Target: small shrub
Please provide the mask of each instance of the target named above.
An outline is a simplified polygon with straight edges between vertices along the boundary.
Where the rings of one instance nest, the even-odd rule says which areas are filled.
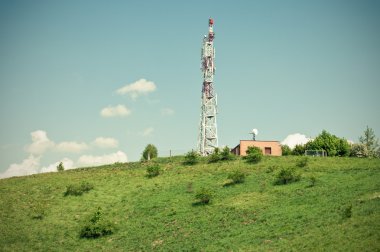
[[[297,167],[303,168],[307,166],[308,164],[309,159],[306,157],[299,159],[296,164]]]
[[[352,216],[352,204],[349,205],[344,207],[343,209],[342,216],[344,219],[351,218]]]
[[[266,173],[271,173],[278,169],[278,166],[274,165],[269,166],[266,170]]]
[[[93,215],[83,226],[80,231],[80,237],[83,238],[97,238],[103,236],[112,234],[114,232],[114,228],[111,222],[108,221],[103,218],[101,208],[99,207],[95,213]]]
[[[196,193],[195,198],[198,202],[196,203],[204,204],[208,204],[211,200],[212,196],[212,192],[209,190],[205,188],[202,188]]]
[[[62,162],[61,161],[57,167],[56,167],[58,172],[60,172],[64,171],[64,167]]]
[[[149,167],[148,165],[146,172],[147,170],[147,177],[151,178],[154,177],[158,176],[160,174],[161,170],[160,166],[158,165],[150,165]]]
[[[279,172],[277,173],[275,183],[277,185],[282,185],[291,183],[299,181],[301,176],[300,175],[295,169],[296,168],[281,168]]]
[[[87,182],[82,182],[80,185],[76,184],[71,184],[66,187],[66,192],[65,190],[64,196],[70,196],[68,195],[78,196],[82,195],[84,193],[89,191],[93,189],[94,187],[93,185]]]
[[[235,157],[231,152],[229,147],[227,145],[226,148],[225,146],[220,154],[220,160],[225,161],[229,161],[234,159]]]
[[[237,170],[237,171],[234,172],[228,175],[228,179],[229,179],[233,182],[230,184],[234,184],[243,183],[245,180],[246,174],[245,174],[242,172]]]
[[[210,163],[214,163],[220,161],[221,159],[220,152],[219,148],[215,148],[213,153],[210,154],[208,158],[208,162]]]
[[[193,150],[189,152],[185,155],[185,159],[184,164],[189,165],[193,165],[199,162],[199,154],[195,151]]]
[[[314,187],[316,183],[316,177],[313,175],[309,177],[309,183],[308,187]]]
[[[257,163],[261,161],[263,156],[262,150],[260,148],[253,146],[249,146],[246,152],[247,154],[247,156],[245,157],[248,163]]]

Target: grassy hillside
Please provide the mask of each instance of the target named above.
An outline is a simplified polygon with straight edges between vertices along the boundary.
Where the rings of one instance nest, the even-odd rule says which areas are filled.
[[[295,167],[301,157],[265,157],[260,164],[248,164],[243,160],[208,164],[204,161],[194,166],[182,165],[182,157],[156,159],[163,170],[162,175],[152,178],[145,177],[147,164],[133,163],[121,164],[0,180],[0,251],[7,251],[148,251],[152,250],[165,251],[275,251],[279,250],[380,251],[380,159],[328,158],[309,158],[306,167],[296,169],[302,174],[300,181],[285,185],[273,185],[274,178],[282,167]],[[102,208],[103,218],[114,225],[114,233],[97,239],[80,238],[79,233],[85,222],[97,211],[98,207]],[[64,196],[67,185],[80,184],[83,180],[95,187],[81,196]],[[195,193],[202,187],[210,188],[214,195],[209,205],[193,204]],[[226,187],[228,174],[238,169],[248,174],[244,183]]]

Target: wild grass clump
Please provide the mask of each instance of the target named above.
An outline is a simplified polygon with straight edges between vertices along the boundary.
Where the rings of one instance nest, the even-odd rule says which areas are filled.
[[[196,193],[195,197],[196,201],[197,202],[192,205],[206,204],[209,204],[213,195],[213,193],[208,189],[203,187]]]
[[[296,166],[302,168],[307,167],[309,160],[307,157],[302,157],[304,158],[299,159],[296,164]]]
[[[350,204],[348,205],[343,207],[342,213],[342,217],[343,219],[347,219],[352,217],[352,204]]]
[[[146,172],[147,172],[147,176],[148,178],[152,178],[158,176],[161,172],[161,167],[159,165],[155,164],[156,165],[151,165],[147,167]]]
[[[282,185],[291,183],[299,181],[301,177],[300,173],[294,168],[292,167],[287,167],[285,168],[281,168],[277,174],[276,177],[274,184],[277,185]]]
[[[316,183],[317,179],[316,179],[315,175],[311,175],[309,178],[309,183],[308,187],[314,187]]]
[[[111,234],[114,232],[114,228],[111,222],[108,221],[104,219],[103,214],[100,207],[98,207],[97,211],[89,218],[83,226],[80,231],[80,237],[83,238],[96,238]]]
[[[225,186],[233,185],[235,184],[244,183],[246,175],[246,174],[238,170],[236,170],[228,175],[227,179],[228,179],[231,181],[227,183],[226,182]]]
[[[193,151],[188,152],[185,156],[184,164],[187,165],[194,165],[198,163],[199,161],[199,155],[196,151],[192,150]]]
[[[30,218],[37,220],[41,220],[45,217],[46,213],[45,208],[42,204],[38,203],[31,206]]]
[[[66,192],[65,190],[64,196],[68,196],[71,195],[76,196],[80,196],[84,193],[88,192],[94,188],[94,186],[88,182],[83,182],[80,184],[71,184],[66,187]]]
[[[245,158],[248,163],[254,164],[260,162],[262,160],[263,156],[262,150],[260,148],[253,146],[249,146],[246,152],[247,156]]]

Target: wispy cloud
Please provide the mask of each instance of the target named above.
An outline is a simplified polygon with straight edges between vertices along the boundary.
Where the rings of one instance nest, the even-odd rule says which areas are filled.
[[[148,81],[145,79],[141,79],[135,82],[124,86],[118,89],[116,92],[121,95],[128,94],[133,98],[131,99],[136,99],[138,96],[152,92],[156,90],[156,86],[153,81]]]
[[[313,139],[309,138],[304,135],[299,133],[294,133],[296,134],[291,134],[286,137],[281,143],[283,145],[288,145],[289,147],[293,149],[296,145],[301,144],[301,145],[305,144],[311,140]]]
[[[169,108],[164,108],[162,109],[161,110],[161,115],[165,116],[169,116],[174,114],[175,112],[173,109]]]
[[[128,108],[123,105],[118,105],[114,107],[110,106],[107,107],[102,109],[100,113],[102,117],[122,117],[127,116],[131,114],[131,112]]]
[[[102,165],[107,164],[111,164],[117,162],[127,162],[127,156],[124,152],[120,151],[118,151],[118,152],[105,155],[98,156],[88,155],[84,155],[79,158],[77,163],[79,167],[89,166]]]
[[[62,142],[58,144],[57,144],[55,148],[55,150],[56,150],[60,152],[79,153],[89,148],[87,144],[82,142],[81,143],[75,142]]]
[[[49,139],[46,132],[42,130],[36,130],[38,131],[31,132],[32,143],[26,147],[27,152],[34,155],[40,155],[44,153],[48,150],[54,147],[54,142]]]
[[[99,137],[94,140],[93,145],[100,148],[114,148],[118,147],[118,143],[119,144],[117,140],[113,138]]]
[[[150,128],[147,128],[141,132],[141,135],[145,137],[152,135],[153,131],[154,133],[154,128],[152,127],[148,127]]]
[[[17,165],[17,163],[11,164],[5,172],[0,174],[0,178],[5,178],[15,176],[22,176],[34,174],[38,173],[38,169],[40,165],[40,157],[37,157],[33,155],[30,155],[30,156]]]

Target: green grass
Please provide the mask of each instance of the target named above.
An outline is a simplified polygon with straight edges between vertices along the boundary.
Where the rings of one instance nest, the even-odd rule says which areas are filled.
[[[259,164],[248,164],[243,159],[209,164],[204,160],[193,166],[183,165],[184,157],[159,158],[152,162],[158,163],[162,171],[157,177],[146,178],[146,170],[150,163],[138,163],[118,164],[93,168],[81,169],[0,180],[0,251],[193,251],[311,251],[319,250],[334,251],[380,251],[380,159],[339,158],[309,158],[306,167],[297,167],[301,157],[265,157]],[[113,234],[94,239],[80,238],[80,230],[99,207],[102,209],[102,218],[114,226]],[[275,185],[276,174],[282,167],[295,167],[301,174],[300,181],[285,185]],[[93,186],[92,190],[80,196],[63,196],[69,184],[81,184],[83,180]],[[196,204],[195,194],[203,186],[214,193],[210,204]],[[246,174],[244,183],[226,187],[228,175],[239,169]],[[310,185],[310,177],[315,177],[314,184]]]

